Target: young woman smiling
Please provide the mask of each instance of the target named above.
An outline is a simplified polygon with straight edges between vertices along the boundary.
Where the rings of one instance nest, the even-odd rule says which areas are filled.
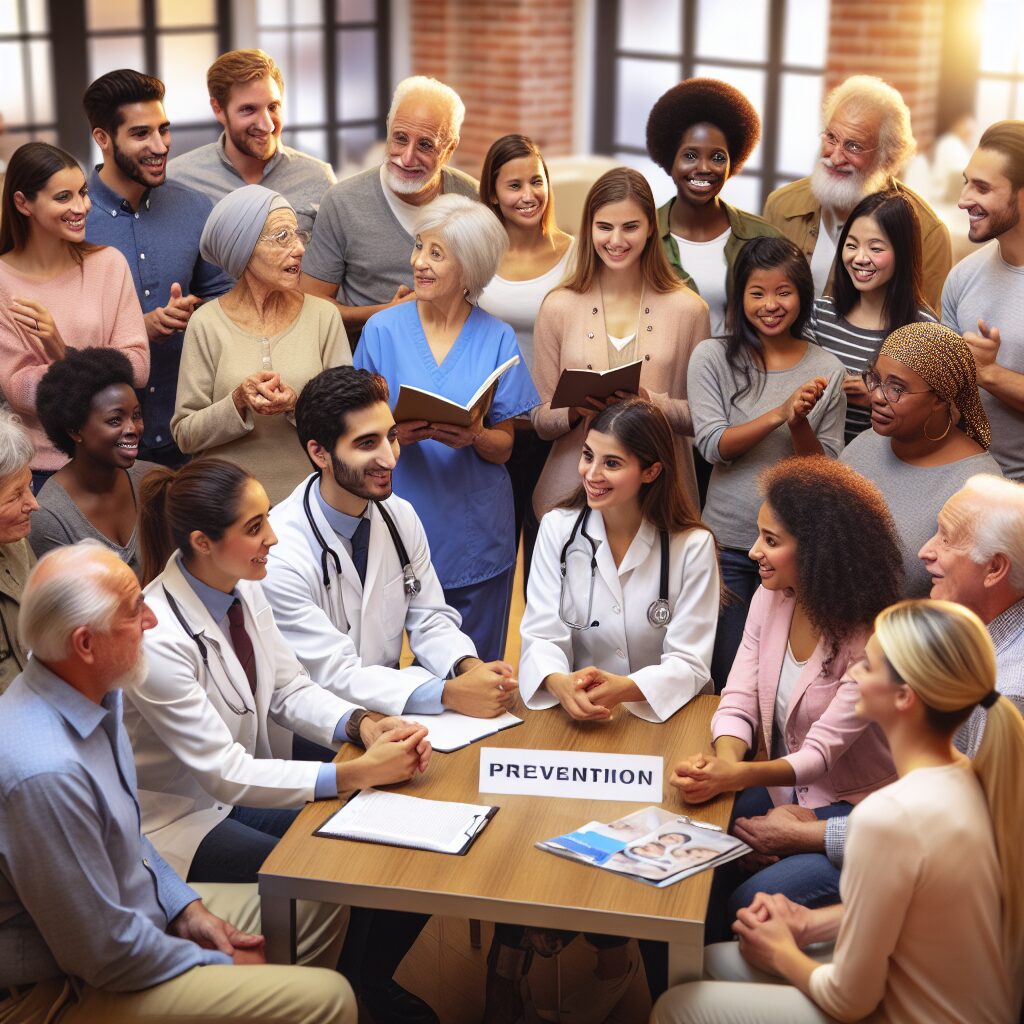
[[[869,195],[854,209],[841,231],[836,251],[842,266],[833,272],[833,294],[815,299],[811,330],[818,344],[838,357],[848,372],[842,385],[847,398],[846,443],[870,427],[870,398],[860,375],[873,363],[883,339],[897,328],[913,322],[935,322],[936,317],[924,300],[922,284],[922,252],[919,220],[911,201],[899,191],[885,191]]]
[[[80,350],[68,349],[64,358],[53,364],[41,380],[37,393],[38,416],[54,447],[71,459],[44,484],[38,496],[40,509],[33,514],[30,542],[38,558],[55,547],[91,538],[103,543],[139,575],[140,569],[137,553],[138,492],[143,478],[156,465],[137,461],[143,423],[139,402],[132,385],[132,368],[125,355],[113,349],[91,348]]]
[[[63,357],[68,347],[104,346],[121,350],[130,361],[133,386],[143,387],[149,375],[149,346],[144,322],[127,263],[118,250],[85,243],[85,221],[91,205],[84,173],[71,155],[45,142],[30,142],[18,148],[12,156],[5,176],[0,216],[0,364],[4,396],[23,421],[37,447],[32,466],[34,489],[38,492],[46,478],[66,461],[66,456],[50,444],[36,418],[35,390],[50,365]]]
[[[656,211],[650,186],[639,172],[623,167],[609,170],[596,181],[586,198],[571,275],[563,286],[548,294],[537,317],[534,339],[534,379],[543,402],[532,413],[538,436],[554,442],[534,494],[534,510],[539,517],[565,499],[576,487],[577,467],[588,423],[607,403],[591,396],[581,408],[552,410],[549,404],[563,370],[570,368],[605,370],[641,360],[640,396],[653,402],[666,416],[672,428],[682,484],[696,506],[697,495],[691,447],[692,424],[687,396],[687,366],[692,348],[710,332],[706,303],[679,282],[668,263],[656,233]],[[609,405],[631,396],[621,391],[607,400]]]
[[[479,307],[512,326],[528,369],[532,368],[534,323],[543,300],[564,279],[573,250],[573,237],[557,228],[547,168],[536,144],[523,135],[506,135],[492,144],[485,158],[480,177],[480,200],[495,213],[508,235],[509,245],[494,276],[480,295]],[[538,437],[528,416],[516,418],[513,451],[506,465],[512,481],[515,510],[516,543],[522,531],[524,551],[524,586],[528,578],[538,525],[532,506],[533,493],[551,445]]]
[[[813,303],[813,281],[804,255],[788,239],[762,237],[749,241],[738,257],[729,313],[729,335],[702,341],[690,359],[689,392],[697,449],[713,465],[703,517],[720,543],[723,582],[731,594],[721,613],[711,674],[720,692],[741,640],[747,609],[759,575],[746,555],[757,534],[757,476],[765,468],[790,455],[828,454],[834,457],[841,451],[845,401],[842,390],[843,368],[837,359],[803,337]]]
[[[669,261],[682,280],[709,302],[712,335],[724,334],[726,310],[737,256],[749,239],[762,236],[777,236],[781,233],[764,219],[725,203],[719,196],[728,179],[739,172],[760,139],[761,122],[751,102],[735,88],[717,79],[691,78],[678,84],[661,96],[652,109],[647,124],[647,149],[652,159],[674,180],[677,195],[657,210],[658,232]]]

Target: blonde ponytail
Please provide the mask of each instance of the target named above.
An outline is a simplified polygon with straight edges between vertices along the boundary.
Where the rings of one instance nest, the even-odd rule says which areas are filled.
[[[937,600],[903,601],[882,611],[875,621],[875,636],[894,671],[919,696],[929,711],[931,722],[950,732],[983,701],[991,704],[981,745],[972,763],[987,799],[1002,878],[1004,944],[1011,966],[1019,964],[1024,953],[1024,845],[1021,841],[1024,813],[1024,719],[1011,702],[995,693],[996,671],[995,653],[990,636],[978,616],[961,605]]]

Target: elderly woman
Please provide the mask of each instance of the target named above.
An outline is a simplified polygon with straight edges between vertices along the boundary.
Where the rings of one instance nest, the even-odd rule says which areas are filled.
[[[938,513],[946,500],[978,472],[1002,476],[996,460],[988,453],[992,432],[979,397],[974,359],[962,337],[944,325],[933,323],[910,323],[887,336],[872,367],[863,376],[871,404],[871,430],[860,433],[842,453],[841,460],[878,485],[891,510],[898,531],[906,573],[905,597],[927,597],[931,587],[931,577],[916,554],[933,534]]]
[[[30,467],[35,451],[33,441],[16,415],[0,408],[0,631],[0,694],[26,666],[28,653],[21,645],[18,630],[18,618],[21,593],[35,557],[26,539],[30,529],[30,514],[38,508],[32,493]]]
[[[461,404],[467,401],[492,371],[515,355],[521,359],[499,378],[489,410],[468,427],[421,421],[398,422],[398,440],[404,449],[394,473],[394,490],[415,505],[426,530],[435,567],[447,600],[463,617],[463,631],[473,639],[480,658],[487,661],[503,658],[516,553],[512,488],[504,467],[513,446],[513,420],[540,402],[511,327],[474,305],[483,288],[492,277],[509,242],[503,226],[485,206],[464,197],[446,194],[427,205],[418,219],[412,258],[416,299],[379,312],[367,321],[356,355],[355,365],[383,375],[395,400],[403,383],[426,389]]]
[[[90,538],[105,545],[139,574],[137,550],[138,494],[142,478],[156,465],[137,461],[143,426],[140,404],[132,383],[132,366],[118,350],[94,347],[80,350],[71,349],[45,373],[37,392],[38,416],[53,446],[71,460],[44,484],[38,495],[39,508],[32,516],[30,543],[37,558],[56,547]]]
[[[760,117],[748,99],[732,85],[712,78],[692,78],[679,83],[660,97],[651,110],[647,125],[647,149],[652,159],[674,180],[676,196],[658,209],[658,232],[670,263],[683,282],[699,293],[709,305],[712,336],[724,334],[726,309],[736,258],[747,241],[758,236],[778,236],[780,232],[760,217],[726,204],[718,196],[729,178],[739,172],[761,137]]]
[[[295,212],[282,196],[260,185],[247,185],[227,195],[212,210],[200,241],[201,255],[237,279],[233,290],[197,309],[186,331],[179,375],[176,408],[171,427],[175,441],[183,453],[211,453],[240,465],[261,480],[272,503],[281,500],[308,474],[308,464],[298,443],[291,414],[304,383],[326,368],[352,362],[348,339],[335,303],[302,293],[298,288],[300,265],[310,233],[298,230]]]

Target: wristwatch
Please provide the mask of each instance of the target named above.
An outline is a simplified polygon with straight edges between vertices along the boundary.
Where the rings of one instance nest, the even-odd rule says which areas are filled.
[[[360,708],[353,711],[346,722],[345,733],[347,740],[366,748],[361,736],[361,724],[363,720],[370,712],[364,708]]]

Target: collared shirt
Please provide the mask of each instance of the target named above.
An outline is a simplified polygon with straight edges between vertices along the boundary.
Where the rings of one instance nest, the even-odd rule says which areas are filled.
[[[419,685],[409,696],[403,710],[404,714],[439,714],[445,710],[442,699],[445,680],[435,677]],[[320,508],[328,524],[335,533],[350,555],[352,551],[351,540],[359,523],[363,517],[353,517],[329,505],[323,497],[319,485],[312,489]]]
[[[294,209],[299,229],[312,230],[324,193],[336,180],[333,170],[327,163],[284,145],[279,140],[276,153],[264,166],[261,185],[281,194]],[[224,132],[218,140],[185,153],[171,160],[168,165],[168,177],[203,193],[215,203],[246,183],[226,154]]]
[[[121,252],[127,261],[142,310],[145,314],[168,303],[171,285],[178,282],[184,295],[193,294],[207,301],[230,290],[234,280],[199,255],[199,240],[212,206],[211,199],[179,183],[169,182],[145,192],[136,210],[102,181],[97,166],[89,176],[88,184],[92,206],[86,225],[86,238],[91,243],[109,245]],[[174,412],[178,371],[184,334],[179,331],[150,345],[151,365],[148,385],[138,392],[144,419],[143,449],[155,449],[173,445],[169,424]]]
[[[179,567],[183,576],[217,625],[224,637],[230,639],[230,624],[228,620],[228,611],[235,601],[240,599],[235,589],[228,593],[215,589],[188,572],[183,559],[179,559]],[[315,799],[326,799],[336,797],[338,792],[336,767],[331,763],[325,763],[319,770],[314,792]],[[334,742],[341,743],[347,741],[346,726],[354,709],[345,713],[339,721],[334,732]]]
[[[1024,715],[1024,598],[1012,605],[988,624],[987,628],[995,648],[997,690],[1004,696],[1013,702],[1020,712]],[[954,743],[959,751],[972,758],[976,755],[981,744],[988,712],[978,705],[954,735]],[[848,816],[828,819],[825,834],[825,853],[836,867],[842,867]]]
[[[122,692],[112,691],[97,705],[32,658],[27,667],[0,699],[0,986],[26,985],[68,973],[95,987],[118,991],[134,991],[163,982],[201,964],[230,964],[230,957],[167,934],[168,925],[187,905],[200,897],[172,871],[141,832],[133,755],[122,725]]]

